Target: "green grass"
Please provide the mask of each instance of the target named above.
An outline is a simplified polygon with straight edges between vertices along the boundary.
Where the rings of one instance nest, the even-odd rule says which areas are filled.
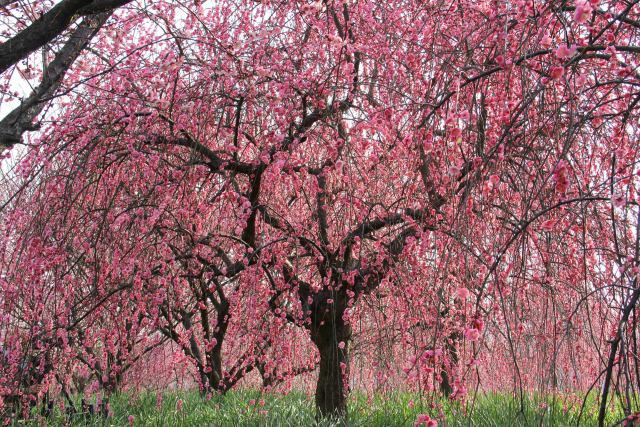
[[[579,404],[565,406],[561,398],[549,396],[539,397],[531,396],[525,401],[524,412],[520,412],[520,401],[506,394],[480,395],[471,408],[471,400],[465,405],[444,401],[434,405],[414,394],[400,393],[389,395],[377,395],[370,400],[365,394],[353,393],[349,402],[349,418],[341,423],[331,422],[316,423],[313,399],[304,394],[295,392],[286,395],[274,394],[262,394],[258,391],[241,390],[232,392],[224,396],[216,396],[204,401],[197,392],[168,392],[163,395],[161,406],[157,406],[156,393],[143,393],[138,395],[122,394],[111,397],[112,416],[106,421],[98,417],[87,418],[77,414],[71,421],[73,426],[128,426],[128,416],[134,416],[134,426],[219,426],[223,427],[260,426],[268,427],[283,426],[319,426],[323,427],[342,426],[367,427],[412,426],[419,414],[427,414],[439,421],[440,426],[576,426],[578,418]],[[590,400],[579,424],[587,426],[596,425],[597,402]],[[45,422],[49,425],[61,425],[67,420],[63,415],[57,413]],[[620,412],[608,414],[607,425],[611,425],[621,418]],[[182,411],[177,410],[177,400],[183,400]],[[33,420],[32,425],[42,425],[42,421]],[[566,398],[574,402],[578,400]]]

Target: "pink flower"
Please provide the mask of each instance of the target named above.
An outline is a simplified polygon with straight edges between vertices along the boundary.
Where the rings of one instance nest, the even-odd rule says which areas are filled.
[[[556,223],[557,222],[553,219],[549,219],[549,220],[544,221],[540,226],[541,229],[545,231],[552,231]]]
[[[338,347],[341,349],[344,349],[345,347],[345,343],[342,341],[338,343]]]
[[[552,44],[552,40],[549,34],[545,34],[542,38],[540,42],[541,46],[544,48],[549,48],[551,45]]]
[[[478,340],[480,335],[480,331],[478,329],[472,328],[466,328],[464,334],[465,338],[469,341],[476,341]]]
[[[133,415],[129,415],[128,418],[128,422],[130,427],[134,425],[134,419],[135,419]]]
[[[584,86],[584,85],[587,81],[587,76],[586,76],[583,74],[578,74],[578,76],[576,78],[576,85],[580,86]]]
[[[182,399],[178,399],[176,406],[177,411],[180,412],[182,411],[183,407],[183,401]]]
[[[561,44],[554,52],[555,54],[558,58],[563,60],[571,57],[575,54],[577,50],[577,46],[575,45],[568,46],[565,44]]]
[[[624,196],[622,195],[614,195],[612,198],[612,202],[615,207],[621,208],[625,206],[626,204],[626,200]]]
[[[567,190],[569,186],[568,171],[567,164],[564,160],[560,160],[555,170],[553,175],[553,179],[556,185],[556,191],[559,193],[564,194]]]
[[[459,287],[461,288],[457,288],[456,293],[459,299],[460,298],[461,300],[465,300],[469,297],[470,293],[468,289],[463,287]]]
[[[564,74],[564,68],[560,66],[555,66],[550,68],[549,73],[551,79],[557,80],[561,78]]]
[[[452,140],[456,140],[461,137],[462,133],[460,129],[458,128],[454,128],[449,131],[449,135],[450,135]]]
[[[414,424],[414,427],[437,427],[437,422],[427,415],[425,414],[422,414],[418,415],[417,420]]]
[[[589,18],[591,14],[592,10],[591,5],[587,2],[581,2],[576,4],[574,15],[574,20],[579,24],[585,23]]]

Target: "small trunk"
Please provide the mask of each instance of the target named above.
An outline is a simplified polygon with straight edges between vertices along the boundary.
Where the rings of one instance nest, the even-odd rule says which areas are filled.
[[[224,393],[225,391],[221,384],[222,374],[221,357],[216,357],[215,353],[210,360],[213,366],[209,365],[207,367],[200,365],[198,367],[198,371],[202,385],[201,394],[203,397],[214,391]]]
[[[198,374],[200,378],[200,395],[204,398],[208,393],[211,387],[207,374],[202,366],[198,365],[197,368]]]
[[[449,375],[449,371],[452,371],[458,363],[459,359],[458,352],[456,345],[460,340],[463,337],[457,332],[450,335],[450,339],[446,341],[445,348],[449,358],[449,362],[448,365],[443,363],[441,367],[442,371],[441,377],[440,390],[444,397],[451,398],[453,394],[453,386]]]
[[[122,373],[118,373],[113,376],[109,375],[107,381],[103,382],[102,385],[105,395],[110,396],[116,393],[122,381]]]
[[[270,389],[274,384],[275,380],[274,376],[275,372],[270,373],[266,371],[264,362],[256,362],[256,368],[259,372],[262,379],[262,389]]]
[[[341,315],[334,321],[312,329],[312,339],[317,347],[320,354],[320,365],[315,398],[318,416],[322,418],[340,418],[345,416],[347,411],[346,401],[348,393],[349,363],[348,358],[348,344],[351,334],[350,329],[342,320]]]
[[[217,392],[224,393],[227,391],[222,383],[222,356],[219,345],[206,355],[206,365],[198,363],[197,368],[202,386],[201,391],[201,395],[204,397],[210,393],[215,391]]]
[[[212,366],[212,370],[209,374],[209,379],[211,388],[219,392],[224,393],[227,391],[225,386],[223,383],[222,357],[221,350],[221,346],[216,346],[213,350],[210,356],[210,362]]]

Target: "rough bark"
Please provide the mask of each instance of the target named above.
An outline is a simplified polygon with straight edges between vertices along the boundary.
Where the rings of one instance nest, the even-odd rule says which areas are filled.
[[[347,412],[346,400],[348,395],[349,362],[348,357],[348,346],[351,335],[351,329],[342,319],[343,312],[335,315],[332,321],[326,321],[322,324],[311,328],[311,339],[317,347],[320,355],[320,364],[315,399],[319,418],[340,418],[345,416]],[[342,347],[340,343],[344,343],[343,349]]]
[[[0,74],[37,49],[52,41],[73,23],[76,18],[82,15],[90,15],[98,13],[107,12],[130,2],[132,0],[63,0],[22,31],[0,45]]]
[[[71,35],[67,41],[44,71],[41,83],[34,90],[30,96],[23,100],[21,104],[0,120],[0,146],[11,147],[20,142],[24,132],[35,130],[39,127],[33,122],[42,111],[47,102],[55,93],[59,87],[66,73],[86,46],[104,24],[112,12],[105,13],[89,16],[85,18]],[[0,50],[4,45],[0,45]]]
[[[459,358],[456,343],[463,337],[458,333],[456,332],[451,334],[445,345],[445,349],[448,355],[449,361],[448,365],[443,363],[441,367],[442,371],[441,375],[440,390],[443,396],[450,398],[453,393],[453,386],[450,379],[449,372],[458,364]]]

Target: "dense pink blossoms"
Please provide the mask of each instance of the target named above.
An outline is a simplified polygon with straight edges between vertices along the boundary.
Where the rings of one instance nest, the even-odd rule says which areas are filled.
[[[10,152],[15,165],[4,181],[0,247],[0,413],[7,419],[47,393],[65,398],[74,393],[109,395],[122,388],[179,386],[199,387],[205,397],[245,384],[269,390],[312,387],[321,416],[344,415],[349,391],[420,390],[427,400],[442,395],[465,402],[477,391],[602,392],[603,410],[614,391],[640,389],[636,306],[638,301],[639,101],[640,6],[617,0],[562,2],[442,1],[163,1],[127,2],[112,15],[74,64],[39,117],[42,127]],[[11,72],[37,80],[33,54],[3,73],[4,92],[10,91]],[[40,9],[27,1],[6,6],[27,25]],[[416,425],[437,426],[438,408],[416,420]],[[634,402],[622,402],[629,415]]]

